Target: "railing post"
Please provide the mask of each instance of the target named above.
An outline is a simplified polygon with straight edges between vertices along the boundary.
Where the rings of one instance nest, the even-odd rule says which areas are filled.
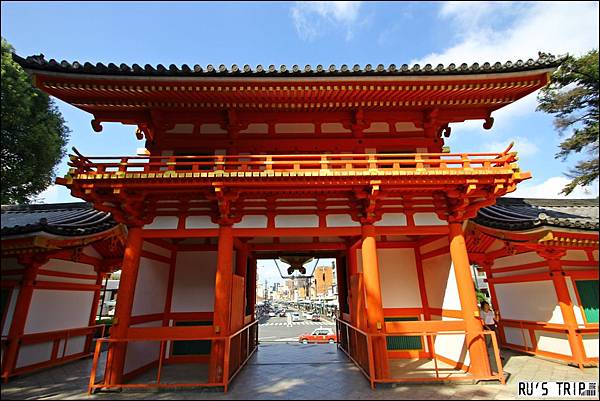
[[[101,350],[102,342],[103,341],[99,340],[96,343],[96,345],[93,358],[92,368],[90,376],[90,378],[88,386],[88,395],[91,395],[93,393],[93,389],[95,384],[95,379],[98,363],[99,356]],[[105,370],[105,378],[106,376],[106,368]]]

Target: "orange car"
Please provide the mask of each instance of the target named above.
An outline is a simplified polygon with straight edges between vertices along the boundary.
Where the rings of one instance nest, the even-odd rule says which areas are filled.
[[[304,344],[313,343],[328,343],[332,344],[337,342],[337,337],[333,330],[329,328],[317,328],[310,334],[304,334],[299,337],[299,342]]]

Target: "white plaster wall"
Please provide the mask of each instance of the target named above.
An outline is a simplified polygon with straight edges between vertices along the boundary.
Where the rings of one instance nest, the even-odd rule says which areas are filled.
[[[585,323],[584,317],[578,302],[572,279],[569,277],[565,277],[565,279],[571,300],[573,305],[572,305],[577,324],[584,325]]]
[[[35,280],[44,281],[54,282],[67,283],[79,284],[90,285],[96,285],[96,279],[69,278],[63,277],[53,276],[42,274],[38,274]]]
[[[93,291],[44,290],[42,289],[34,289],[24,331],[24,334],[36,333],[88,326],[94,293]]]
[[[376,226],[406,226],[407,222],[405,213],[383,213],[381,220],[380,220],[373,224]]]
[[[8,336],[14,313],[16,307],[16,303],[19,291],[19,288],[14,288],[11,294],[11,299],[10,299],[8,307],[2,332],[2,336]]]
[[[451,310],[461,310],[460,300],[453,266],[451,260],[450,253],[440,255],[422,260],[423,271],[429,306],[433,308],[439,308]]]
[[[572,355],[570,345],[568,339],[568,335],[565,333],[557,333],[541,331],[534,331],[536,337],[537,345],[538,350],[544,351],[551,352],[564,355]]]
[[[447,236],[443,236],[443,237],[424,245],[419,248],[420,249],[420,253],[423,254],[442,248],[446,246],[449,246],[449,239]]]
[[[138,272],[134,296],[132,312],[132,316],[136,316],[159,313],[163,313],[164,309],[169,273],[169,264],[144,257],[141,257]]]
[[[599,358],[599,334],[583,334],[583,342],[585,353],[587,358]]]
[[[501,316],[505,319],[522,320],[563,324],[563,319],[552,280],[546,280],[544,281],[537,281],[517,283],[513,283],[495,284],[495,289]]]
[[[344,128],[342,124],[340,123],[325,123],[321,124],[321,132],[324,133],[347,133],[351,132],[351,130]]]
[[[221,128],[220,124],[212,123],[207,123],[205,124],[201,124],[200,127],[200,133],[203,134],[222,134],[227,133],[227,131]]]
[[[316,215],[279,215],[275,217],[275,226],[279,228],[300,228],[304,227],[313,228],[319,227],[319,217]]]
[[[247,129],[239,131],[241,132],[239,133],[260,134],[267,134],[268,132],[268,124],[264,123],[254,123],[248,125]]]
[[[419,226],[420,225],[447,225],[446,221],[442,220],[434,213],[415,213],[413,216],[415,225]]]
[[[532,347],[531,339],[529,334],[529,330],[521,330],[520,328],[510,327],[504,327],[504,333],[507,343],[516,345],[525,346],[531,349]],[[523,338],[525,338],[525,343],[523,339]]]
[[[492,268],[496,268],[514,266],[518,266],[531,263],[540,262],[546,260],[541,257],[535,252],[528,252],[526,253],[518,254],[496,259],[494,261]]]
[[[178,252],[176,262],[171,312],[211,312],[214,308],[214,291],[217,262],[217,251],[206,251],[204,252]]]
[[[43,343],[39,343],[21,346],[17,357],[16,368],[19,368],[46,361],[50,360],[52,354],[53,342],[47,342]]]
[[[179,220],[178,216],[156,216],[151,224],[145,225],[142,229],[176,229],[178,224],[178,220]]]
[[[86,340],[86,336],[77,336],[75,337],[69,338],[67,345],[65,355],[63,356],[68,356],[80,353],[84,351],[85,342]],[[61,356],[63,348],[61,346],[59,353]]]
[[[171,251],[168,249],[149,242],[148,241],[144,241],[142,247],[142,249],[162,256],[169,258],[171,257]]]
[[[363,130],[364,133],[381,132],[389,132],[390,130],[389,124],[386,122],[372,122],[369,127]]]
[[[585,251],[581,250],[567,250],[566,254],[560,259],[564,261],[567,260],[583,261],[587,261],[588,259],[587,254]]]
[[[351,215],[347,214],[330,214],[326,216],[326,223],[328,227],[353,227],[360,226],[360,223],[353,220],[352,219]]]
[[[64,260],[54,259],[50,259],[47,263],[42,266],[41,269],[70,273],[83,274],[96,275],[96,273],[93,266],[88,264],[70,261]]]
[[[266,228],[268,223],[268,218],[264,215],[246,215],[242,217],[240,222],[233,225],[234,228]]]
[[[466,365],[470,365],[470,358],[466,344],[465,334],[444,334],[442,335],[437,335],[435,339],[435,350],[437,355],[440,355],[455,362],[460,362]],[[445,321],[445,318],[441,319]]]
[[[311,123],[281,123],[275,125],[275,133],[315,133],[315,125]]]
[[[218,224],[213,223],[210,216],[187,216],[185,223],[185,227],[188,229],[216,228],[220,228]]]
[[[423,307],[420,296],[418,279],[415,260],[414,250],[409,248],[403,249],[394,249],[390,248],[377,250],[380,273],[380,282],[382,294],[383,308],[412,308]]]
[[[125,357],[124,372],[125,374],[150,363],[158,360],[160,349],[160,343],[156,341],[132,341],[127,344],[126,356]],[[156,321],[139,324],[131,327],[158,327],[162,326],[162,321]]]

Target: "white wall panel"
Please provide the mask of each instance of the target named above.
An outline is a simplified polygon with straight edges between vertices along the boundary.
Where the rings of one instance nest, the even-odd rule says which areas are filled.
[[[406,215],[403,213],[383,213],[381,220],[374,223],[374,226],[406,226],[407,224]]]
[[[518,266],[526,264],[545,261],[545,259],[541,257],[535,252],[521,253],[523,254],[511,255],[506,257],[495,259],[494,263],[492,268],[496,268],[514,266]]]
[[[275,226],[279,228],[300,228],[305,227],[314,228],[319,227],[319,217],[316,215],[278,215],[275,219]]]
[[[552,280],[526,282],[495,284],[495,290],[502,318],[507,319],[554,323],[563,324],[563,319]]]
[[[69,338],[66,349],[65,356],[68,356],[76,354],[81,353],[84,351],[85,342],[86,340],[86,336],[77,336],[75,337]],[[60,352],[62,352],[62,348],[60,348]]]
[[[205,252],[178,252],[176,262],[171,312],[211,312],[214,308],[214,291],[217,262],[217,251],[207,251]]]
[[[54,259],[49,259],[49,261],[40,268],[43,269],[68,273],[85,274],[94,275],[98,274],[94,271],[94,267],[91,265],[83,263],[64,260]]]
[[[185,227],[188,229],[199,229],[206,228],[204,229],[215,228],[219,228],[218,224],[213,223],[210,216],[187,216],[185,223]]]
[[[531,349],[532,348],[531,339],[529,334],[529,330],[525,329],[524,331],[519,328],[511,327],[504,327],[504,334],[507,342],[510,344],[518,345],[522,346],[526,346]]]
[[[352,219],[351,215],[347,214],[330,214],[326,216],[326,223],[328,227],[353,227],[360,226],[360,223],[353,220]]]
[[[382,294],[383,308],[417,308],[422,306],[415,260],[414,250],[409,248],[397,249],[388,248],[377,250],[380,273],[380,282]]]
[[[420,225],[447,225],[446,221],[442,220],[434,213],[415,213],[413,216],[415,225],[419,226]]]
[[[534,331],[536,338],[537,343],[537,347],[539,350],[565,355],[572,355],[570,345],[568,339],[568,335],[565,333],[557,333],[541,331]]]
[[[587,358],[599,358],[599,334],[583,334],[583,341],[585,353]]]
[[[132,316],[160,313],[164,312],[169,273],[169,264],[144,257],[141,257],[138,272],[134,296],[132,312]]]
[[[447,253],[426,259],[422,261],[424,277],[429,305],[432,308],[439,308],[451,310],[461,310],[460,300],[453,266],[450,255],[451,254]]]
[[[34,289],[24,331],[25,334],[37,333],[51,331],[88,326],[93,298],[94,292],[90,291],[45,290],[41,289]]]
[[[233,225],[234,228],[266,228],[268,223],[268,218],[264,215],[246,215],[242,217],[240,222]]]
[[[44,342],[46,343],[41,343],[26,345],[21,346],[17,357],[16,368],[19,368],[50,360],[52,354],[53,342]]]
[[[567,260],[586,261],[588,260],[587,253],[583,250],[567,250],[566,254],[560,259],[564,261]]]
[[[178,224],[179,218],[178,216],[156,216],[151,224],[145,225],[142,229],[176,229]]]
[[[133,341],[128,343],[126,352],[124,368],[124,374],[128,373],[136,369],[158,360],[160,349],[160,343],[156,341]],[[136,325],[131,327],[158,327],[162,326],[162,321],[155,321]]]

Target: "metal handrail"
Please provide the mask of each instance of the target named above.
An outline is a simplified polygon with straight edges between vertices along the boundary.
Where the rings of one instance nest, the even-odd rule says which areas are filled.
[[[243,367],[256,350],[256,347],[249,352],[245,359],[231,376],[229,374],[229,358],[225,358],[223,372],[222,380],[215,383],[208,382],[204,383],[161,383],[161,379],[162,369],[165,357],[164,347],[166,342],[175,340],[167,335],[161,337],[135,338],[102,338],[97,341],[92,364],[92,369],[88,389],[88,394],[92,394],[97,388],[140,388],[149,387],[154,388],[159,387],[163,388],[176,387],[224,387],[224,392],[227,392],[228,386],[231,381]],[[96,383],[96,373],[98,366],[101,349],[103,343],[113,344],[120,343],[138,342],[141,341],[156,341],[160,342],[157,376],[155,383],[133,384],[122,383],[110,384],[105,383],[108,365],[108,363],[105,367],[104,377],[101,383]],[[251,327],[258,324],[257,319],[240,329],[234,333],[227,336],[204,336],[185,338],[186,341],[208,340],[225,342],[226,351],[230,346],[231,340],[245,331],[249,331]],[[254,344],[258,344],[257,337]],[[227,351],[223,355],[228,356]]]

